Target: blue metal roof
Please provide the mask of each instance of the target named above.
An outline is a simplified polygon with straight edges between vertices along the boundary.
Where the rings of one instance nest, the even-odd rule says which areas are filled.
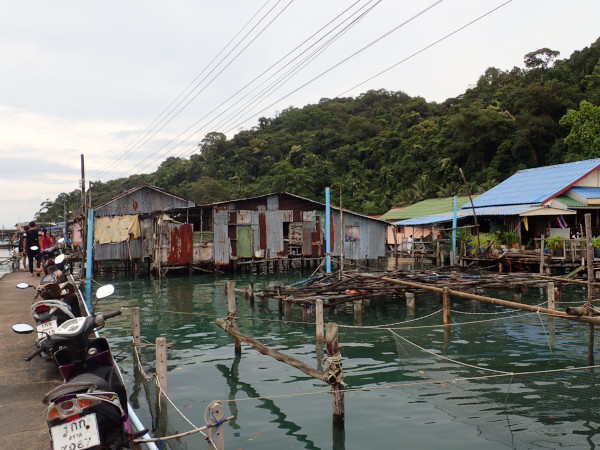
[[[587,199],[596,199],[600,198],[600,187],[576,187],[578,186],[570,188],[570,190],[582,196]]]
[[[480,207],[523,204],[539,204],[563,192],[587,175],[600,167],[600,158],[588,160],[530,169],[521,170],[503,182],[492,188],[473,200],[475,207]],[[470,208],[470,203],[466,203],[462,208]]]
[[[555,215],[558,209],[542,206],[539,204],[526,204],[524,205],[511,205],[490,207],[476,208],[475,212],[477,216],[495,216],[518,215],[525,215],[534,211],[544,210],[549,215]],[[453,221],[453,212],[424,216],[393,222],[393,225],[406,226],[411,226],[428,225],[449,222]],[[473,212],[471,208],[457,211],[457,219],[460,219],[473,216]],[[575,214],[575,211],[565,210],[559,214]]]

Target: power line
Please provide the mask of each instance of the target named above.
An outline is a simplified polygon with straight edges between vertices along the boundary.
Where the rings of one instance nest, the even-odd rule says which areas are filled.
[[[211,110],[168,143],[160,148],[163,149],[204,120],[217,110],[267,73],[324,30],[359,3],[359,0],[349,7],[310,36],[263,72],[233,94],[219,105]],[[322,40],[349,19],[347,18],[306,49],[296,56],[264,81],[243,97],[227,108],[211,120],[211,121],[204,125],[204,128],[224,114],[245,98],[280,72]],[[202,130],[201,128],[189,135],[184,140],[177,143],[168,151],[170,153],[182,144],[188,141]],[[367,6],[363,6],[356,12],[349,17],[351,18]],[[141,169],[142,171],[156,161],[155,159]],[[180,156],[189,151],[185,148],[179,155]],[[194,152],[196,145],[194,143],[190,153]],[[383,0],[378,0],[378,4]],[[364,17],[364,12],[360,18]],[[370,0],[371,3],[376,0]],[[372,6],[369,11],[374,7]]]
[[[163,116],[165,111],[169,110],[170,115],[185,99],[189,97],[212,72],[223,63],[228,56],[240,45],[277,6],[283,0],[278,0],[275,5],[266,12],[263,16],[244,36],[218,63],[201,81],[197,83],[191,91],[187,94],[170,110],[171,106],[178,101],[191,85],[195,83],[200,77],[210,66],[232,43],[265,7],[270,0],[267,0],[252,17],[209,63],[205,67],[171,104],[146,128],[145,132],[141,133],[139,138],[134,140],[138,148],[129,153],[127,152],[132,148],[131,144],[123,151],[119,159],[113,162],[109,168],[100,172],[99,175],[105,173],[116,166],[119,161],[129,158],[134,153],[161,129],[171,121],[174,116],[150,137],[140,144],[140,140],[146,137],[160,125],[168,116],[164,117],[152,127],[155,122]],[[175,115],[179,114],[184,108],[188,106],[191,101],[196,98],[198,94],[180,109]]]
[[[362,85],[376,78],[392,69],[425,51],[475,23],[480,20],[511,2],[513,0],[507,0],[506,2],[496,7],[464,25],[439,39],[426,46],[394,64],[381,71],[367,79],[336,96],[336,98],[340,97]]]
[[[215,80],[219,76],[223,73],[224,70],[228,68],[230,64],[234,62],[267,28],[287,9],[294,0],[290,0],[281,11],[280,10],[277,14],[257,35],[253,37],[251,41],[230,61],[193,97],[188,101],[184,107],[187,106]],[[139,164],[143,163],[155,155],[162,150],[166,146],[163,146],[152,153],[142,160]],[[166,125],[172,121],[173,119],[181,110],[177,114],[172,117],[160,128],[162,129]],[[148,142],[159,130],[151,136],[142,143],[142,145]],[[134,169],[139,171],[139,168]],[[163,154],[158,156],[164,156]]]
[[[399,29],[422,15],[431,9],[444,1],[445,0],[437,0],[436,2],[422,10],[389,31],[385,33],[365,46],[350,55],[298,87],[261,110],[252,114],[234,126],[225,131],[226,134],[252,118],[274,106],[278,103],[302,89],[333,70],[377,43]]]

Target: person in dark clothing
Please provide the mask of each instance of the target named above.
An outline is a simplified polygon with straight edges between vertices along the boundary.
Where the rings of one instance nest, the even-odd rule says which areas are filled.
[[[22,254],[23,262],[23,270],[27,272],[27,259],[26,252],[23,245],[26,234],[26,232],[29,228],[29,226],[25,224],[22,228],[22,230],[19,241],[18,247],[18,251],[21,256]]]
[[[26,233],[23,245],[24,250],[27,254],[30,276],[34,277],[34,259],[36,262],[36,266],[38,270],[40,267],[40,259],[37,257],[40,252],[41,244],[41,237],[34,221],[29,222],[29,229]],[[36,275],[40,276],[39,270]]]

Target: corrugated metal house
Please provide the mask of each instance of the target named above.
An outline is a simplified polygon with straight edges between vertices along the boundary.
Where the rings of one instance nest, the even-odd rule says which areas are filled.
[[[398,250],[407,251],[411,249],[408,246],[409,238],[416,239],[422,239],[431,237],[434,241],[439,235],[439,228],[436,228],[437,223],[426,224],[404,225],[395,225],[398,221],[437,214],[452,210],[454,200],[452,196],[448,198],[437,198],[424,200],[408,206],[400,208],[393,208],[379,218],[390,223],[387,234],[387,244],[393,250],[395,246]],[[459,206],[469,201],[468,195],[457,199]]]
[[[519,233],[521,244],[525,244],[542,235],[548,236],[559,235],[569,237],[581,229],[585,214],[591,212],[595,226],[594,234],[598,234],[600,227],[600,158],[531,169],[521,170],[501,183],[474,199],[473,204],[482,231],[489,231],[491,223],[502,223],[506,229]],[[422,216],[394,222],[397,226],[421,226],[435,224],[451,223],[453,213],[451,209],[443,213]],[[466,202],[457,214],[462,223],[474,223],[472,203]]]
[[[287,193],[275,193],[252,198],[234,200],[199,206],[197,215],[200,219],[199,229],[193,251],[201,263],[211,261],[218,266],[228,265],[233,261],[256,260],[265,259],[269,260],[296,257],[307,257],[318,258],[326,255],[325,238],[325,204]],[[345,258],[356,260],[375,259],[385,255],[386,222],[352,212],[331,207],[330,231],[332,243],[331,256],[339,256],[343,248]]]
[[[165,213],[195,207],[194,202],[154,186],[142,185],[124,192],[105,203],[95,208],[94,241],[94,261],[116,260],[121,261],[141,260],[149,257],[153,262],[162,260],[166,264],[187,264],[192,262],[193,229],[190,224],[174,222],[168,215],[165,219]],[[172,251],[160,251],[164,248],[172,249]]]

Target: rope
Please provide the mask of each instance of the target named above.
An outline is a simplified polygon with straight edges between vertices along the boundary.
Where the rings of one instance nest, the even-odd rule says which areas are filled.
[[[201,433],[210,444],[216,449],[215,445],[212,441],[209,436],[202,431],[205,427],[200,428],[193,424],[181,411],[173,402],[161,386],[158,377],[155,372],[152,377],[147,375],[142,366],[138,348],[134,345],[134,351],[138,367],[145,379],[149,382],[153,379],[160,393],[180,415],[193,429],[183,434],[186,435],[197,433]],[[180,433],[179,435],[166,436],[159,438],[154,438],[151,440],[142,441],[145,442],[160,442],[178,437],[180,437]],[[159,409],[161,405],[159,401]]]
[[[540,371],[518,372],[501,372],[494,374],[469,377],[465,377],[437,380],[424,380],[393,384],[343,389],[344,393],[390,389],[423,385],[444,385],[448,383],[458,383],[466,381],[477,381],[495,378],[507,377],[511,377],[511,384],[514,377],[549,373],[568,372],[593,369],[599,369],[600,365],[575,367],[560,369],[552,369]],[[273,399],[299,397],[316,395],[331,394],[331,390],[319,390],[321,391],[290,394],[282,394],[278,395],[250,397],[235,399],[220,399],[219,402],[223,403],[253,401],[254,400],[269,400]],[[484,369],[480,367],[475,367],[478,369]]]
[[[397,337],[403,340],[407,343],[419,349],[420,350],[433,356],[450,362],[468,367],[480,370],[488,371],[498,373],[504,374],[508,374],[512,373],[510,372],[501,371],[473,365],[454,360],[450,358],[437,354],[418,345],[401,336],[390,329],[387,330]]]

